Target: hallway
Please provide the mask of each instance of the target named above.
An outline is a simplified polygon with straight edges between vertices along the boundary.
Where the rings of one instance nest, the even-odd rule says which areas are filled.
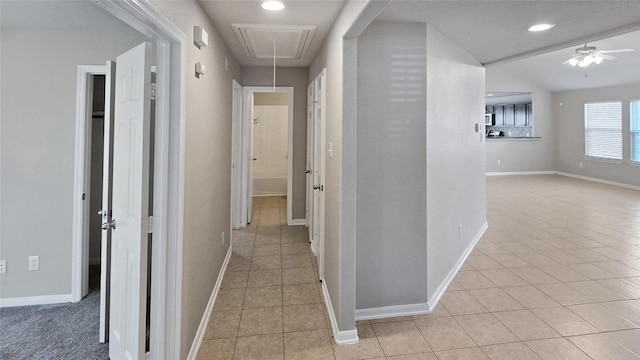
[[[391,359],[450,360],[575,359],[579,360],[640,359],[640,222],[640,192],[556,175],[493,177],[487,178],[487,216],[490,227],[471,254],[432,314],[357,322],[359,341],[357,345],[339,346],[334,344],[317,277],[315,258],[310,252],[304,227],[286,227],[286,199],[273,197],[254,199],[254,221],[249,228],[234,232],[233,254],[197,359]]]

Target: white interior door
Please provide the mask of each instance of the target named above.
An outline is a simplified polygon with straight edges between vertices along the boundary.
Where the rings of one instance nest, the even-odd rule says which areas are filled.
[[[232,210],[231,220],[233,229],[237,229],[246,225],[242,223],[242,162],[242,142],[243,104],[243,87],[234,80],[233,83],[233,89],[232,106],[233,110],[232,121],[232,176],[231,183],[232,187],[231,212]]]
[[[112,188],[113,140],[114,118],[115,82],[116,76],[116,63],[108,60],[106,64],[105,81],[104,137],[103,160],[103,179],[102,206],[100,212],[104,226],[101,235],[101,262],[100,285],[100,327],[99,338],[101,343],[108,341],[109,327],[109,302],[110,288],[111,232],[107,224],[111,222],[112,208],[112,202],[111,198]]]
[[[314,240],[317,244],[317,253],[319,272],[319,278],[323,280],[324,262],[324,192],[325,144],[325,116],[324,112],[325,90],[325,69],[314,81],[314,149],[313,164],[314,195],[313,204],[313,236]]]
[[[143,359],[145,351],[148,251],[148,237],[149,223],[148,212],[149,190],[150,115],[151,71],[152,47],[151,43],[144,43],[117,57],[116,72],[114,143],[113,176],[112,267],[110,305],[110,314],[109,355],[111,359]]]
[[[317,248],[313,236],[313,201],[314,197],[313,184],[313,160],[314,138],[314,114],[315,110],[314,101],[314,91],[315,83],[311,82],[307,89],[307,145],[306,168],[306,217],[308,234],[308,238],[312,245],[312,249],[315,255],[317,252]]]
[[[251,223],[252,219],[252,210],[253,188],[253,164],[258,159],[254,156],[253,149],[253,130],[254,108],[254,95],[252,91],[249,95],[248,108],[248,118],[246,119],[248,140],[248,156],[247,191],[247,223]]]

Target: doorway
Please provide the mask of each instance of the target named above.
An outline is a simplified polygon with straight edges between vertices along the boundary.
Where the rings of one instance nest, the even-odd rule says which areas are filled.
[[[242,99],[242,115],[238,120],[239,112],[234,111],[238,130],[233,142],[234,154],[241,154],[234,158],[234,164],[240,166],[240,182],[239,196],[234,196],[232,202],[232,209],[241,209],[232,216],[232,220],[240,218],[238,222],[231,220],[240,227],[244,227],[251,222],[253,196],[287,196],[287,224],[291,225],[292,219],[293,113],[293,101],[294,91],[293,87],[244,87]],[[239,91],[234,91],[234,101],[238,102]]]

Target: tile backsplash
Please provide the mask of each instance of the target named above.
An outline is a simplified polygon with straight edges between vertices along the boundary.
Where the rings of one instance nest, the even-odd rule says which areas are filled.
[[[532,126],[487,126],[487,130],[494,129],[492,130],[501,131],[504,133],[504,137],[531,137],[535,135],[533,135]]]

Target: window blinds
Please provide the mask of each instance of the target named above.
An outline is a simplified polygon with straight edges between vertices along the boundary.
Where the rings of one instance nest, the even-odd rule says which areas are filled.
[[[630,118],[631,152],[630,157],[631,161],[635,161],[640,162],[640,100],[630,101]]]
[[[592,157],[621,160],[622,158],[622,106],[621,102],[600,102],[596,103],[585,103],[585,155]]]

